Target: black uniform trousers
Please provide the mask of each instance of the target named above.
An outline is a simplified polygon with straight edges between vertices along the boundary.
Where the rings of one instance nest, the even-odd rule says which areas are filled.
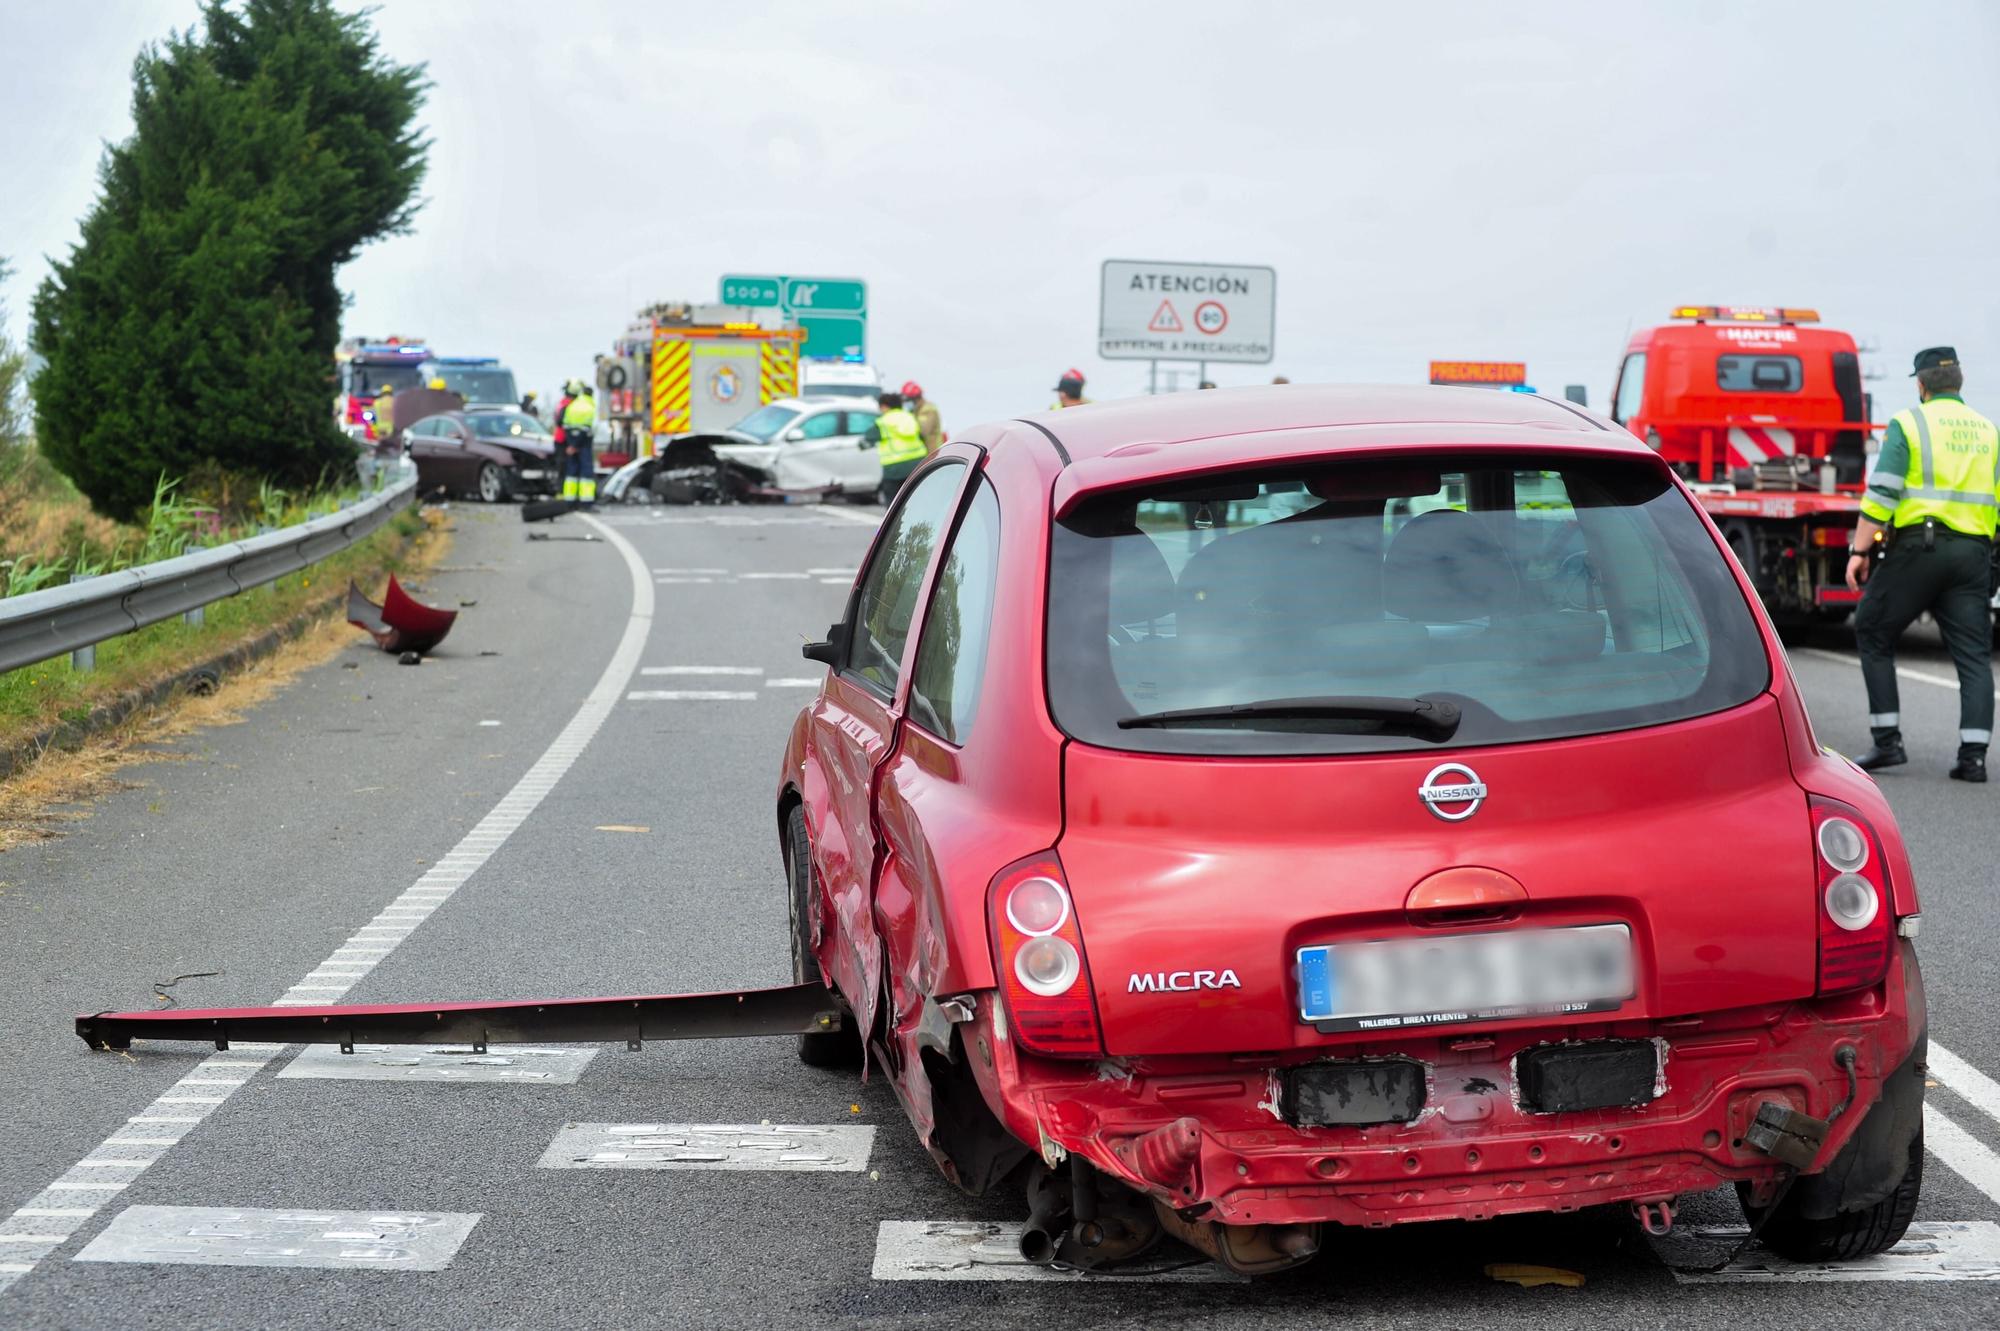
[[[1901,635],[1922,612],[1931,611],[1956,667],[1960,686],[1960,756],[1984,757],[1993,725],[1995,708],[1989,600],[1991,542],[1962,534],[1940,523],[1935,526],[1932,548],[1926,549],[1926,534],[1922,523],[1901,528],[1866,584],[1854,621],[1874,740],[1883,747],[1901,743],[1899,697],[1894,656]]]

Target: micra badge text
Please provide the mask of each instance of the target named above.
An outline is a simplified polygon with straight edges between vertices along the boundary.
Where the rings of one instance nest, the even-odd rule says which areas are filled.
[[[1167,992],[1190,992],[1205,989],[1242,988],[1241,982],[1232,968],[1219,971],[1207,970],[1144,973],[1134,973],[1129,977],[1128,993]]]

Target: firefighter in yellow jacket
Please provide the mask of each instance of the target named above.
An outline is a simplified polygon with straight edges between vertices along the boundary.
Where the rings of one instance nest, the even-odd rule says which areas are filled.
[[[884,391],[878,398],[881,410],[876,421],[863,436],[860,447],[875,446],[883,475],[877,497],[885,506],[893,501],[906,478],[928,456],[917,417],[904,408],[902,394]]]

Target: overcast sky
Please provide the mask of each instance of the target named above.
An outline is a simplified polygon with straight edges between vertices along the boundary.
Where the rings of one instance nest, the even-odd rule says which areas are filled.
[[[955,425],[1046,406],[1058,372],[1080,365],[1097,399],[1144,391],[1146,365],[1095,356],[1099,264],[1112,257],[1268,264],[1277,270],[1276,362],[1213,369],[1217,381],[1422,381],[1429,358],[1522,359],[1545,392],[1582,382],[1602,407],[1627,333],[1683,302],[1807,304],[1874,343],[1884,411],[1903,401],[1910,353],[1934,342],[1959,346],[1975,404],[2000,406],[2000,4],[1533,4],[1017,3],[988,7],[905,4],[715,4],[390,0],[376,18],[388,52],[430,65],[431,169],[414,233],[376,243],[342,273],[352,333],[426,335],[443,353],[500,355],[543,392],[587,368],[642,303],[714,297],[723,272],[858,275],[870,284],[872,358],[892,381],[919,378]],[[193,20],[192,2],[10,0],[0,92],[0,247],[18,273],[0,292],[17,341],[47,255],[65,253],[94,194],[100,146],[129,133],[129,65],[141,45]]]

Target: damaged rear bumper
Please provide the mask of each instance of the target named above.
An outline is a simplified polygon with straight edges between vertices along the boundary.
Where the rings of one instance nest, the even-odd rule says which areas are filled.
[[[1868,1206],[1895,1188],[1921,1118],[1924,1007],[1913,958],[1906,949],[1882,988],[1840,998],[1675,1019],[1349,1044],[1320,1056],[1111,1060],[1086,1067],[1020,1055],[1010,1041],[979,1030],[966,1040],[988,1101],[1010,1130],[1052,1164],[1071,1153],[1186,1216],[1240,1225],[1329,1222],[1368,1227],[1442,1219],[1475,1220],[1525,1212],[1567,1212],[1604,1204],[1665,1200],[1735,1181],[1766,1189],[1783,1167],[1750,1140],[1759,1109],[1772,1103],[1824,1121],[1850,1093],[1839,1050],[1854,1049],[1856,1091],[1852,1108],[1836,1116],[1799,1186],[1825,1214]],[[1359,1076],[1346,1084],[1352,1101],[1407,1120],[1308,1126],[1294,1071],[1345,1063],[1368,1072],[1399,1061],[1421,1066],[1420,1105],[1406,1112],[1410,1086],[1402,1076]],[[1629,1052],[1636,1044],[1659,1050],[1652,1092],[1632,1096],[1629,1065],[1593,1083],[1586,1058],[1528,1075],[1540,1050]]]

